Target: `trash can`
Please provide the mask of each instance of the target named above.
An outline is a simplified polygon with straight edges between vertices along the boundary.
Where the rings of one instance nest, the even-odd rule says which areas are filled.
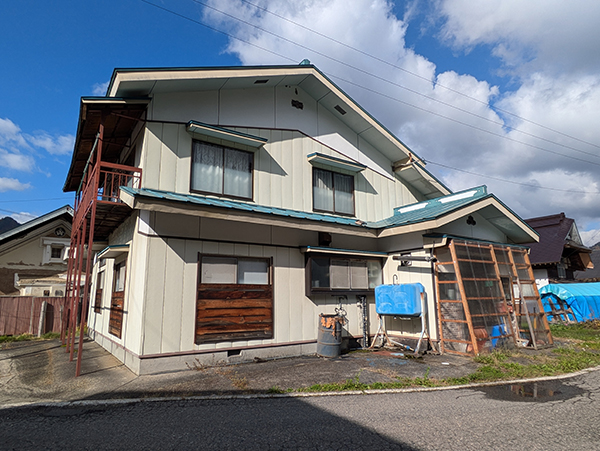
[[[320,314],[319,319],[319,325],[317,345],[317,354],[320,356],[333,358],[338,357],[341,353],[341,346],[342,338],[341,333],[342,319],[343,318],[336,314]]]

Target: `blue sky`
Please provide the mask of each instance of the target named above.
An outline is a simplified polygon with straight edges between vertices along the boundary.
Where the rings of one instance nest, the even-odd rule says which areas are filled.
[[[471,0],[406,1],[316,0],[277,1],[271,0],[148,0],[166,11],[141,0],[46,1],[0,2],[0,217],[9,215],[22,222],[71,202],[73,195],[61,192],[72,152],[81,96],[101,95],[114,67],[197,66],[256,64],[292,64],[308,58],[429,163],[428,168],[454,190],[484,184],[524,218],[562,212],[575,219],[590,245],[600,240],[600,139],[598,103],[600,99],[600,4],[594,1],[502,0],[474,5]],[[192,21],[203,22],[229,35],[217,32]]]

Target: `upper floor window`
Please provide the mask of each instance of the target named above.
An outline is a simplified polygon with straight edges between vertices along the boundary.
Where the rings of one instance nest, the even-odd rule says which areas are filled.
[[[70,239],[64,238],[44,237],[42,239],[43,255],[42,260],[42,264],[53,264],[57,263],[62,264],[66,264],[65,260],[67,247],[70,243]]]
[[[252,199],[252,185],[253,153],[242,151],[222,146],[194,140],[192,155],[191,190],[200,192],[248,199]]]
[[[313,168],[313,209],[317,211],[322,211],[346,215],[354,215],[354,178],[355,177],[317,168]]]

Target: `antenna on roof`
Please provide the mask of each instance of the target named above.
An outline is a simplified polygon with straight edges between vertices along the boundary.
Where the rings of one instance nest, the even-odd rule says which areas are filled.
[[[301,66],[311,65],[311,64],[310,60],[306,59],[304,59],[298,64]]]

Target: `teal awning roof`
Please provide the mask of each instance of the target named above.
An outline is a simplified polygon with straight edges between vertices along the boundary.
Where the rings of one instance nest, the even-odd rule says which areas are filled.
[[[260,213],[292,218],[326,222],[350,226],[363,227],[357,219],[353,218],[306,212],[274,207],[262,206],[250,203],[242,202],[233,200],[210,197],[201,195],[189,195],[150,189],[138,189],[123,186],[119,189],[132,196],[139,196],[161,200],[182,202],[205,206],[219,207],[229,209],[249,212]]]
[[[122,191],[132,197],[141,197],[159,200],[181,202],[203,206],[218,207],[234,210],[265,214],[307,220],[324,222],[373,230],[382,230],[407,225],[416,224],[438,219],[481,201],[491,198],[499,205],[505,206],[491,194],[488,194],[485,185],[434,199],[396,208],[393,216],[380,221],[367,223],[355,217],[350,217],[294,210],[275,207],[263,206],[251,203],[194,194],[182,194],[150,189],[139,189],[127,187],[121,187]],[[523,221],[507,209],[516,219],[510,219],[504,216],[506,222],[512,223],[515,229],[519,228],[513,221]],[[534,231],[527,235],[528,240],[518,242],[530,242]],[[523,222],[525,228],[531,229]]]

